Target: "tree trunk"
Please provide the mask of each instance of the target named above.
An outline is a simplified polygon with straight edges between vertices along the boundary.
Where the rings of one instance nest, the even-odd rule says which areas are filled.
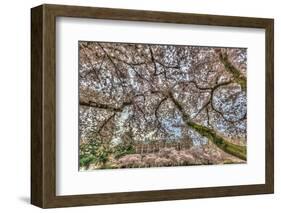
[[[197,132],[202,136],[207,138],[212,142],[219,148],[225,152],[234,156],[238,158],[246,161],[247,157],[246,156],[246,146],[242,146],[234,144],[228,141],[222,137],[218,135],[215,131],[209,128],[191,121],[189,117],[184,111],[182,106],[174,97],[172,93],[169,94],[169,95],[171,99],[177,108],[182,114],[183,121],[184,121],[186,125],[187,125]]]
[[[246,146],[242,146],[235,144],[231,143],[222,137],[220,136],[213,130],[204,126],[188,121],[190,122],[186,122],[188,126],[195,130],[196,131],[201,135],[207,138],[211,141],[218,147],[225,152],[230,154],[243,160],[246,160]]]

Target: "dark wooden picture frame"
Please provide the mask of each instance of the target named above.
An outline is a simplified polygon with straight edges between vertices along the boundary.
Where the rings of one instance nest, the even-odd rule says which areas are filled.
[[[55,5],[42,5],[31,9],[31,120],[31,204],[44,208],[75,206],[107,204],[141,202],[185,199],[259,194],[274,193],[274,81],[274,19],[240,17],[163,12],[116,9],[71,6]],[[60,196],[56,196],[56,40],[56,17],[67,17],[101,19],[171,23],[201,25],[258,28],[265,29],[265,37],[266,51],[265,55],[266,67],[265,66],[266,74],[266,118],[265,122],[266,130],[266,135],[265,139],[266,143],[265,154],[266,158],[265,169],[265,184],[246,185],[183,189],[160,190],[154,191],[142,191],[114,193]]]

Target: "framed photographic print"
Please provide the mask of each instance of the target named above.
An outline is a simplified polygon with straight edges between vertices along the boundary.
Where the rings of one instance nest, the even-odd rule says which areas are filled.
[[[274,26],[273,19],[193,14],[56,5],[42,5],[31,9],[31,68],[32,122],[31,131],[31,203],[42,208],[184,199],[273,193],[274,189]]]

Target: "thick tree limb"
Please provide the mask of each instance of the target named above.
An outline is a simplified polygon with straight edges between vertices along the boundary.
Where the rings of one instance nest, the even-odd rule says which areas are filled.
[[[188,116],[184,111],[183,107],[174,97],[172,93],[170,93],[170,98],[174,104],[177,108],[182,114],[183,121],[190,127],[197,132],[202,136],[207,138],[212,142],[219,148],[225,152],[234,156],[240,159],[245,160],[247,159],[246,154],[246,146],[242,146],[234,144],[228,141],[222,137],[218,135],[215,131],[209,128],[191,121]]]
[[[243,160],[247,160],[246,153],[247,155],[246,146],[242,146],[231,143],[226,140],[222,137],[218,135],[215,131],[209,128],[202,125],[197,124],[191,121],[186,121],[186,124],[190,127],[195,130],[201,135],[207,138],[211,141],[219,148],[225,152],[239,158]]]
[[[220,60],[224,66],[226,71],[232,74],[234,81],[240,85],[242,90],[245,91],[247,90],[247,80],[245,76],[229,61],[227,54],[220,53],[219,56]]]

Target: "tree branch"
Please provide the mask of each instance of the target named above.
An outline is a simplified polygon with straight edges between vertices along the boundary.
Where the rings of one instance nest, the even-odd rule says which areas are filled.
[[[232,74],[234,81],[240,85],[242,90],[245,91],[247,90],[247,78],[242,74],[240,70],[239,70],[230,62],[226,53],[224,55],[221,51],[219,54],[219,58],[221,62],[224,66],[226,71]]]

